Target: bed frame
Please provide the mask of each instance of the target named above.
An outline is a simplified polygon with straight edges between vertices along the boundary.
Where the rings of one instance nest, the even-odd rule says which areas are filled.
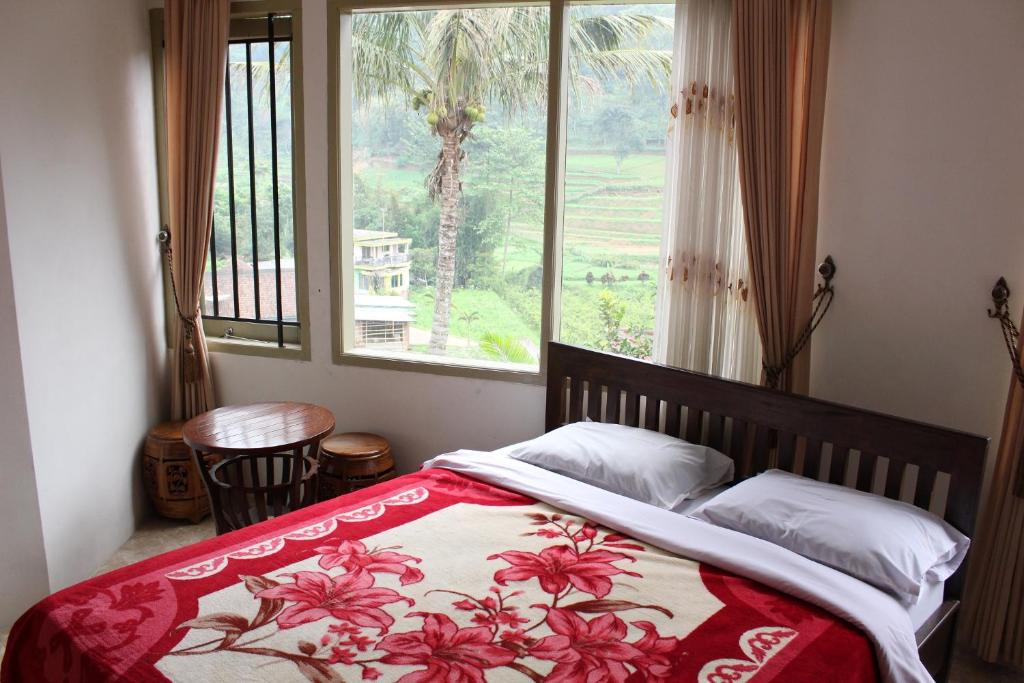
[[[738,481],[773,467],[907,502],[937,514],[968,536],[973,536],[989,439],[878,413],[660,365],[551,342],[548,353],[545,431],[585,419],[647,428],[715,448],[735,460]],[[921,659],[938,682],[948,679],[957,615],[966,575],[966,562],[945,584],[944,603],[916,633]]]

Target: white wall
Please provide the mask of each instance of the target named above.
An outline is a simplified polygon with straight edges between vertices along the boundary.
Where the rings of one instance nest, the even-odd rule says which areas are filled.
[[[0,574],[5,588],[0,592],[0,629],[6,629],[28,605],[46,595],[48,587],[46,564],[27,416],[18,334],[3,190],[2,168],[0,170],[0,359],[0,424],[0,465],[4,474],[0,478],[0,536],[3,540],[3,551],[0,555]]]
[[[4,2],[0,26],[0,150],[5,165],[3,183],[28,418],[50,588],[54,590],[91,575],[133,531],[142,507],[139,470],[140,449],[146,430],[161,416],[164,391],[161,279],[155,234],[158,229],[148,23],[145,8],[138,0]]]
[[[1010,378],[1010,368],[997,323],[986,317],[990,289],[999,275],[1005,275],[1013,289],[1012,312],[1016,320],[1024,307],[1024,90],[1020,76],[1024,63],[1024,3],[1014,0],[836,0],[834,11],[822,169],[819,254],[833,253],[838,265],[836,303],[813,340],[812,389],[814,395],[993,436],[997,442]]]
[[[221,404],[242,403],[264,400],[293,400],[314,402],[329,408],[335,415],[338,431],[371,431],[385,436],[391,444],[398,468],[405,472],[416,470],[420,463],[431,456],[461,448],[489,450],[539,435],[543,430],[543,389],[533,385],[477,380],[365,368],[334,366],[329,358],[308,363],[255,358],[220,353],[214,359],[218,398]]]

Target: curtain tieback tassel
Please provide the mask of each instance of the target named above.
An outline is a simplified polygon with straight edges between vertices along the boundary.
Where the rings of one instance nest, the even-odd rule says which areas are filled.
[[[165,226],[160,235],[160,241],[163,245],[169,271],[172,291],[176,312],[183,325],[184,338],[183,355],[183,373],[185,383],[189,384],[197,382],[203,378],[203,368],[196,350],[194,341],[198,331],[198,320],[201,313],[197,310],[190,316],[185,315],[182,309],[177,290],[173,266],[173,252],[170,242],[170,233]]]
[[[828,310],[834,297],[834,289],[832,283],[837,268],[832,258],[829,254],[818,267],[818,272],[824,282],[818,286],[812,298],[813,308],[811,317],[792,346],[782,359],[780,364],[770,364],[765,361],[762,362],[767,388],[778,388],[783,375],[806,345],[812,334],[821,322]]]
[[[194,383],[200,380],[203,375],[203,370],[194,343],[194,335],[197,324],[196,316],[189,318],[180,315],[184,326],[185,339],[183,363],[184,378],[187,383]]]

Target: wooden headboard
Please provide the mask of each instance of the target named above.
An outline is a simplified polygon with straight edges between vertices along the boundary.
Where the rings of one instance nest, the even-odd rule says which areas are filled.
[[[584,419],[647,428],[712,447],[734,458],[738,481],[773,467],[909,502],[940,515],[965,534],[973,536],[988,443],[987,438],[803,396],[790,394],[683,370],[552,342],[549,346],[546,407],[546,431]],[[946,597],[958,598],[963,588],[963,568],[946,583]]]

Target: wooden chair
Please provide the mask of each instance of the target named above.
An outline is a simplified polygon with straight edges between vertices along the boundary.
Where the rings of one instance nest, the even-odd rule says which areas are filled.
[[[314,458],[299,453],[246,454],[229,457],[211,466],[200,467],[209,492],[218,535],[245,527],[316,503],[318,466]]]

